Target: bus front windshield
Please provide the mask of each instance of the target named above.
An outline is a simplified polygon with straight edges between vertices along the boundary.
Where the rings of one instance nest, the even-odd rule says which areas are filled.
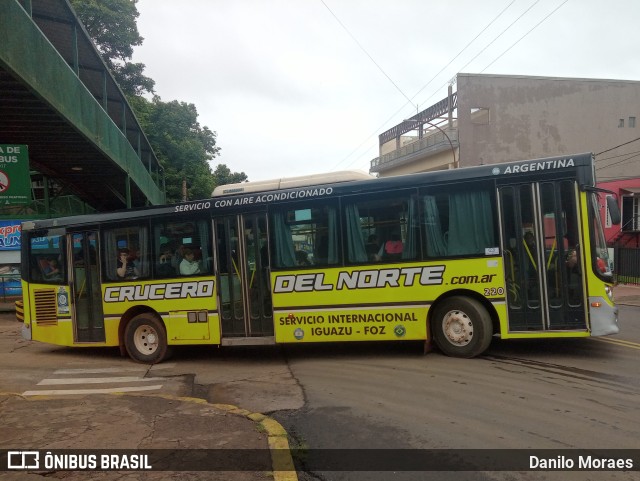
[[[595,273],[605,281],[612,281],[612,274],[606,242],[600,214],[599,203],[599,198],[597,194],[593,192],[592,197],[592,212],[594,235],[592,245],[592,263]]]

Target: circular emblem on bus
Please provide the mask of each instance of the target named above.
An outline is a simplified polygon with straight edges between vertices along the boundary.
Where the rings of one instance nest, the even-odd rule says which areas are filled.
[[[293,334],[296,339],[298,340],[302,340],[304,337],[304,333],[303,329],[299,328],[295,329]]]
[[[494,169],[493,167],[492,174],[495,175],[499,175],[500,173],[500,169],[499,167],[495,167]]]
[[[404,326],[402,325],[396,325],[394,328],[394,333],[396,336],[397,337],[404,337],[406,333],[406,330]]]
[[[58,295],[58,304],[62,306],[66,306],[68,302],[68,300],[66,292],[60,292]]]

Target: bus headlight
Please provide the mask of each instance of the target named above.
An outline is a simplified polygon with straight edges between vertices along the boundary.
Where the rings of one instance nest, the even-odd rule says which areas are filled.
[[[609,299],[613,304],[614,301],[613,290],[611,286],[606,285],[605,287],[605,291]]]

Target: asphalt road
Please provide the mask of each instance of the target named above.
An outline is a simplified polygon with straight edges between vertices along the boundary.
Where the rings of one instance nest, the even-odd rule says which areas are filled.
[[[475,359],[453,359],[434,352],[424,356],[421,343],[311,345],[214,349],[202,347],[178,349],[170,361],[150,368],[120,357],[117,349],[73,349],[24,341],[19,338],[19,324],[8,315],[0,315],[0,391],[26,394],[59,390],[62,397],[70,390],[80,390],[91,396],[91,390],[150,389],[158,393],[205,398],[212,402],[234,404],[250,410],[272,415],[286,427],[293,439],[292,445],[311,449],[412,448],[419,449],[512,448],[561,450],[571,448],[600,449],[637,448],[640,429],[640,376],[637,369],[640,350],[640,307],[620,306],[621,334],[607,338],[522,341],[494,341],[487,354]],[[422,472],[312,472],[300,473],[300,480],[423,480],[427,479],[476,480],[640,480],[640,472],[589,473],[547,472]],[[86,380],[99,378],[110,380],[105,384]],[[80,379],[76,385],[68,379]]]
[[[640,352],[640,308],[621,306],[621,334],[612,338],[544,341],[495,341],[485,356],[470,360],[447,358],[435,352],[423,357],[420,346],[387,345],[382,349],[375,345],[315,347],[311,352],[294,346],[286,349],[287,360],[294,377],[304,390],[305,404],[304,409],[274,414],[302,446],[316,448],[383,448],[456,449],[460,448],[585,449],[639,448],[640,416],[640,376],[638,372],[638,356]],[[640,479],[640,472],[630,473],[548,473],[431,473],[362,473],[316,472],[307,478],[332,480],[383,479],[512,479],[535,480],[549,479],[602,480]]]

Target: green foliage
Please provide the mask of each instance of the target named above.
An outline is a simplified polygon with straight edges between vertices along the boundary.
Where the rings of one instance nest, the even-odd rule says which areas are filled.
[[[226,165],[222,164],[218,164],[213,174],[214,180],[214,187],[216,186],[247,181],[247,175],[243,172],[238,173],[236,172],[232,173]]]
[[[145,92],[153,93],[155,81],[143,74],[145,64],[130,62],[134,46],[141,45],[143,40],[138,31],[136,21],[139,15],[136,6],[137,0],[71,0],[72,5],[89,33],[135,112],[141,125],[165,172],[167,203],[182,201],[182,182],[186,179],[189,199],[209,198],[214,187],[221,184],[244,181],[248,177],[243,173],[232,173],[229,168],[220,163],[212,174],[209,162],[217,156],[220,149],[216,144],[216,133],[198,123],[198,113],[194,104],[176,101],[164,102],[156,95],[151,102],[142,96]]]
[[[122,65],[115,65],[113,68],[114,76],[123,92],[128,95],[141,95],[146,92],[153,93],[154,91],[155,81],[143,74],[143,72],[145,65],[141,63],[135,63],[127,62]]]
[[[168,203],[182,200],[182,181],[187,179],[188,199],[209,198],[215,184],[209,163],[218,153],[220,149],[216,145],[216,133],[205,127],[201,127],[197,119],[198,115],[195,105],[176,101],[164,102],[156,95],[151,102],[139,97],[133,103],[134,107],[140,112],[139,119],[158,158],[165,170]]]
[[[136,6],[137,0],[71,0],[71,4],[96,45],[109,69],[125,94],[130,95],[140,95],[145,92],[153,93],[155,81],[143,74],[144,64],[130,62],[133,52],[133,47],[141,45],[143,40],[138,31],[136,20],[139,15]]]

